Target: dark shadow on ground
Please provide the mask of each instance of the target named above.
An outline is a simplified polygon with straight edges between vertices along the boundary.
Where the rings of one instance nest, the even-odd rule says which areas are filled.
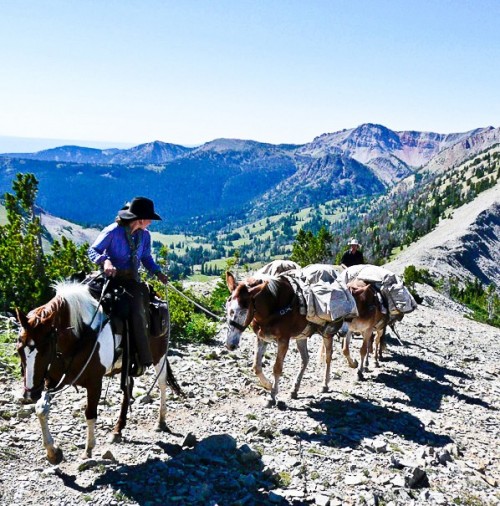
[[[392,355],[392,359],[411,369],[424,373],[438,380],[446,380],[446,376],[451,376],[463,379],[472,379],[472,377],[466,373],[458,369],[454,369],[431,362],[414,355],[403,354],[398,351],[393,349]],[[411,347],[416,347],[426,349],[426,348],[412,343]]]
[[[263,505],[291,505],[298,506],[304,503],[289,501],[273,491],[278,486],[271,472],[265,470],[260,455],[245,445],[237,447],[236,440],[228,435],[217,435],[208,437],[196,444],[194,448],[183,448],[179,445],[162,442],[156,444],[166,452],[164,458],[150,459],[143,463],[135,465],[112,465],[96,480],[91,488],[71,487],[78,490],[90,492],[102,487],[112,487],[120,500],[133,501],[139,504],[184,505],[217,505],[221,506],[238,505],[252,506]],[[71,479],[64,482],[71,486]]]
[[[315,420],[324,424],[327,428],[326,434],[309,433],[304,431],[297,431],[292,429],[284,430],[283,433],[308,441],[316,441],[328,446],[343,447],[358,447],[364,438],[373,438],[380,434],[391,432],[409,440],[429,446],[441,447],[452,441],[450,437],[433,433],[425,429],[423,424],[416,416],[401,410],[378,406],[357,395],[350,395],[356,400],[340,400],[332,398],[327,398],[311,403],[308,410],[308,415]]]
[[[436,412],[440,407],[444,397],[453,396],[469,404],[480,406],[489,409],[493,409],[489,404],[481,399],[460,393],[446,378],[446,375],[453,375],[461,378],[468,377],[460,372],[414,356],[404,355],[393,353],[392,359],[408,368],[408,372],[380,372],[372,381],[383,383],[389,387],[400,391],[407,395],[408,399],[407,404],[420,409],[424,409]],[[423,373],[433,379],[418,377],[417,372]]]

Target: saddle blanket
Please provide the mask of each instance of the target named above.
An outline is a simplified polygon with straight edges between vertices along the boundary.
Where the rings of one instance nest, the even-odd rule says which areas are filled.
[[[367,283],[374,284],[380,291],[387,302],[389,311],[392,315],[410,312],[417,308],[417,303],[398,275],[382,267],[368,264],[361,264],[352,266],[344,270],[339,276],[343,283],[347,284],[355,279],[359,279]]]

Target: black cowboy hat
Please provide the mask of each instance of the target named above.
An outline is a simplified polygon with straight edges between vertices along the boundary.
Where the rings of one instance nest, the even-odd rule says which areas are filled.
[[[154,205],[153,201],[145,197],[135,197],[130,203],[125,206],[118,212],[118,216],[123,219],[130,220],[135,219],[163,220],[159,215],[155,213],[154,209]]]

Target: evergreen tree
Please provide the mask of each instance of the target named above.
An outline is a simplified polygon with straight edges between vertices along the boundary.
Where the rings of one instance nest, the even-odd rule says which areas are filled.
[[[13,310],[16,305],[25,311],[35,306],[49,294],[49,279],[45,271],[46,261],[42,248],[41,234],[42,230],[39,218],[34,215],[34,204],[38,186],[38,182],[33,174],[17,174],[16,178],[13,183],[14,194],[5,193],[5,205],[7,213],[7,224],[0,227],[0,256],[2,260],[0,266],[0,303],[2,311]]]
[[[315,263],[332,263],[332,251],[333,236],[323,225],[316,235],[310,230],[305,231],[302,227],[297,235],[292,247],[292,253],[290,259],[302,266],[309,265]]]
[[[40,220],[35,213],[35,202],[38,189],[38,182],[33,174],[17,174],[13,184],[14,194],[5,193],[5,205],[7,213],[7,224],[0,227],[0,256],[2,260],[0,266],[0,310],[4,312],[18,307],[25,312],[44,303],[51,297],[51,283],[79,272],[90,272],[92,264],[87,256],[88,245],[77,246],[70,240],[63,237],[61,241],[54,241],[51,254],[44,254],[42,247],[42,228]]]

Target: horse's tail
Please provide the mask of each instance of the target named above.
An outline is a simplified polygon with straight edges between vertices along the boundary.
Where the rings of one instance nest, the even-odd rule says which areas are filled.
[[[167,369],[166,374],[166,378],[167,382],[170,387],[178,396],[182,397],[186,397],[186,395],[181,388],[177,382],[173,374],[173,372],[169,362],[167,358],[165,356],[166,365]]]

